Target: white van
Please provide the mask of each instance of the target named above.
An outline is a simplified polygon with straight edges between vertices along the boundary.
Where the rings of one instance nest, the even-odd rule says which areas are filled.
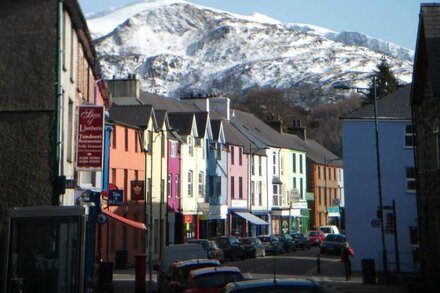
[[[157,283],[159,291],[161,291],[162,286],[164,283],[167,276],[166,275],[172,263],[176,261],[181,261],[193,259],[206,259],[207,257],[206,252],[200,244],[190,244],[187,243],[183,244],[179,244],[171,245],[165,248],[164,252],[160,261],[159,265],[155,265],[153,269],[157,271]]]
[[[325,235],[326,237],[327,235],[328,234],[340,234],[340,232],[337,226],[333,225],[328,225],[326,226],[319,226],[319,228],[318,229],[322,231]]]

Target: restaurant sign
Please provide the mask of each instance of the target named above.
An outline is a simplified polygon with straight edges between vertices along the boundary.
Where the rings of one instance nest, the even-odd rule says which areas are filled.
[[[103,150],[104,112],[104,107],[100,106],[79,106],[78,111],[78,127],[76,164],[78,169],[95,170],[102,170]]]

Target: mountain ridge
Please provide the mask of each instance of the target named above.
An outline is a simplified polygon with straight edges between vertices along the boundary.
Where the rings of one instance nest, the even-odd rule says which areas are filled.
[[[153,93],[175,98],[190,92],[219,92],[226,95],[238,96],[253,88],[266,88],[289,89],[307,83],[330,90],[333,83],[338,80],[353,81],[355,86],[368,86],[369,76],[384,57],[401,83],[410,83],[412,66],[411,51],[407,49],[393,56],[391,43],[379,41],[359,33],[336,33],[326,29],[303,25],[285,24],[260,14],[249,16],[242,16],[181,1],[165,1],[141,1],[113,11],[109,14],[88,20],[90,30],[95,38],[95,43],[103,73],[105,78],[123,77],[134,73],[141,81],[143,90]],[[364,46],[353,45],[357,39],[362,41]],[[376,51],[382,48],[388,49],[387,54]],[[366,48],[374,43],[377,50]],[[119,14],[119,19],[129,18],[117,25]],[[311,101],[312,105],[323,101]]]

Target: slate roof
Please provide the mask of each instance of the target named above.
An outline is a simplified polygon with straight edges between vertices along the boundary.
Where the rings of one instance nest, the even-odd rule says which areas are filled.
[[[193,123],[194,113],[181,112],[170,112],[172,113],[168,113],[168,119],[171,127],[175,129],[177,129],[177,133],[180,135],[190,135],[192,130]]]
[[[406,85],[394,93],[383,98],[377,101],[377,113],[378,119],[383,120],[411,120],[411,110],[410,99],[411,85]],[[369,104],[348,114],[340,118],[342,119],[374,119],[374,104]]]
[[[259,119],[251,113],[243,112],[238,110],[234,110],[234,114],[230,116],[231,123],[258,146],[265,145],[275,147],[293,149],[301,151],[306,151],[298,142],[298,141],[291,138],[283,135]]]
[[[208,112],[196,112],[193,114],[195,114],[197,129],[199,136],[200,137],[205,135],[207,126],[208,124],[207,125],[209,115]]]
[[[109,111],[109,121],[114,122],[120,122],[126,124],[140,127],[144,128],[148,127],[149,118],[152,114],[154,123],[155,123],[155,119],[152,105],[126,105],[122,106],[118,105],[113,105]]]
[[[440,14],[440,3],[422,3],[421,8],[419,22],[418,34],[416,46],[416,51],[413,74],[412,103],[419,103],[423,98],[428,80],[434,97],[440,96],[440,52],[438,49],[440,46],[440,28],[439,24]]]
[[[159,109],[166,110],[169,112],[198,112],[201,110],[193,104],[184,102],[174,99],[151,95],[142,91],[139,100],[145,104],[152,105],[155,109]]]

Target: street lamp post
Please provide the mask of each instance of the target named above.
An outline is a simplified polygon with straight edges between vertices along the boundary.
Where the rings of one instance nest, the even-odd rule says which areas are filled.
[[[377,97],[376,80],[377,76],[373,75],[373,83],[374,105],[374,122],[375,138],[376,154],[377,174],[378,186],[379,206],[378,215],[380,219],[381,239],[382,250],[383,270],[385,283],[388,285],[389,281],[388,278],[388,274],[387,253],[385,240],[384,217],[384,211],[382,190],[381,177],[380,153],[379,144],[379,140],[377,110]],[[343,90],[353,89],[362,94],[369,97],[366,91],[371,91],[367,88],[352,87],[344,83],[338,82],[334,84],[334,89],[345,89]]]

